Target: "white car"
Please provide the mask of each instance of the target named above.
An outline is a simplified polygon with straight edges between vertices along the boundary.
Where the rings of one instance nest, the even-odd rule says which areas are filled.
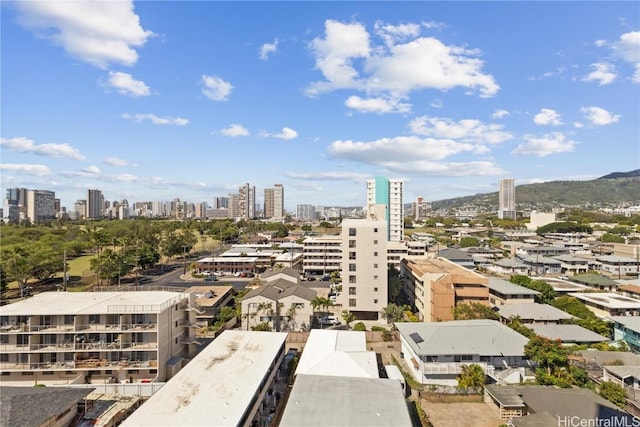
[[[338,325],[341,323],[340,322],[335,316],[329,315],[330,316],[325,316],[322,318],[321,319],[321,324],[324,325]]]

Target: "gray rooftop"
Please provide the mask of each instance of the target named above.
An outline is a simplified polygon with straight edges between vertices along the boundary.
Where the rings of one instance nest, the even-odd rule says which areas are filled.
[[[571,319],[575,317],[567,313],[548,304],[528,303],[524,303],[522,304],[512,304],[500,306],[498,312],[501,317],[505,319],[519,316],[521,320],[546,321],[558,321]]]
[[[261,279],[268,281],[269,277],[275,276],[282,275],[290,277],[292,281],[297,282],[300,276],[300,272],[294,268],[288,267],[283,267],[285,268],[278,269],[260,274]]]
[[[619,378],[622,379],[629,377],[633,377],[640,380],[640,366],[624,366],[610,365],[605,367],[606,370],[612,373]]]
[[[611,316],[607,318],[614,322],[622,324],[626,328],[635,332],[640,333],[640,316]]]
[[[572,324],[530,324],[526,326],[534,331],[538,335],[554,340],[558,339],[564,343],[595,343],[599,342],[610,341],[610,339],[578,325]]]
[[[312,426],[317,427],[354,426],[369,427],[386,426],[409,427],[413,425],[403,393],[398,381],[394,380],[375,378],[353,378],[329,376],[309,375],[302,374],[297,376],[279,424],[280,427],[299,427]]]
[[[403,322],[395,324],[404,339],[418,355],[441,355],[462,354],[471,355],[475,354],[489,356],[502,354],[506,356],[522,356],[528,339],[500,322],[486,319],[479,320],[463,320],[431,323]]]
[[[640,355],[628,351],[624,352],[618,351],[605,351],[588,349],[579,352],[579,355],[586,359],[589,362],[594,362],[600,366],[609,366],[615,363],[623,362],[623,366],[640,366]]]
[[[275,301],[284,297],[295,295],[310,301],[316,296],[316,291],[307,287],[293,283],[285,279],[278,279],[274,281],[253,290],[246,294],[243,300],[249,299],[259,295],[261,296]]]
[[[64,414],[69,408],[74,407],[94,389],[84,389],[56,387],[27,387],[23,386],[17,387],[1,386],[0,391],[0,419],[2,426],[11,427],[37,427],[43,425],[48,419]]]
[[[488,286],[491,291],[497,292],[503,295],[539,295],[540,292],[512,283],[503,279],[498,278],[494,277],[489,277],[489,281]]]
[[[509,268],[523,268],[527,265],[523,263],[517,259],[513,258],[503,258],[494,262],[493,264],[499,266]]]

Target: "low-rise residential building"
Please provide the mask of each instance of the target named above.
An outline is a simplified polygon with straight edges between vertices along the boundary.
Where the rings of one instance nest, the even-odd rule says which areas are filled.
[[[489,302],[491,306],[498,307],[507,304],[513,304],[534,303],[535,297],[540,294],[540,292],[518,285],[496,277],[489,277],[488,283],[489,293]]]
[[[199,273],[207,273],[212,274],[215,272],[221,272],[230,274],[241,273],[254,273],[261,271],[257,257],[249,256],[238,256],[236,257],[226,256],[224,257],[206,257],[197,261],[197,269]]]
[[[553,340],[558,340],[567,345],[578,345],[585,344],[589,345],[598,343],[611,341],[609,338],[601,335],[575,324],[545,324],[535,323],[533,324],[528,324],[527,327],[533,330],[538,335]]]
[[[122,427],[159,426],[236,426],[269,425],[276,407],[281,403],[275,396],[286,390],[287,376],[284,364],[286,333],[255,331],[227,330],[208,345],[183,369],[122,423]]]
[[[602,318],[614,316],[640,316],[640,301],[614,293],[570,293],[569,295],[581,300],[593,313]]]
[[[629,275],[640,273],[640,260],[633,258],[614,255],[606,255],[604,256],[596,256],[596,261],[600,263],[600,270],[620,279]]]
[[[503,322],[507,322],[518,317],[523,324],[559,324],[565,321],[576,318],[564,311],[547,304],[527,303],[514,305],[503,305],[499,307],[498,312]]]
[[[473,269],[475,265],[473,257],[468,253],[459,249],[453,248],[445,248],[437,251],[437,256],[445,259],[462,266],[466,268]]]
[[[171,377],[182,367],[183,359],[191,357],[198,350],[194,327],[194,294],[163,291],[144,291],[132,289],[126,292],[48,292],[2,307],[0,326],[0,383],[35,382],[52,385],[56,384],[163,381]]]
[[[212,325],[217,319],[220,309],[231,304],[233,300],[233,286],[229,285],[224,285],[220,286],[192,286],[185,291],[191,293],[195,293],[195,305],[194,310],[195,324],[201,327],[206,327]]]
[[[618,292],[625,296],[630,298],[639,299],[640,301],[640,285],[628,284],[629,285],[624,285],[620,286],[617,288]]]
[[[562,273],[561,261],[552,258],[540,255],[530,255],[518,255],[519,260],[527,266],[532,275],[556,275]]]
[[[486,269],[495,274],[503,276],[520,275],[527,275],[529,271],[529,267],[525,263],[521,262],[518,258],[503,258],[489,264]]]
[[[427,322],[453,320],[453,309],[460,304],[477,303],[489,305],[489,297],[488,278],[448,260],[441,258],[431,259],[418,258],[414,259],[406,259],[401,262],[401,271],[400,275],[404,293],[409,297],[411,303],[420,319]]]
[[[606,319],[613,322],[614,341],[624,341],[629,347],[631,349],[636,352],[640,352],[640,316],[611,316]]]
[[[260,324],[267,324],[270,329],[276,331],[297,331],[310,329],[313,319],[313,308],[311,302],[317,294],[315,290],[293,283],[286,279],[280,278],[250,291],[244,297],[241,302],[242,312],[242,329],[247,330]]]
[[[524,347],[530,340],[498,321],[483,319],[427,323],[407,322],[395,324],[400,333],[401,353],[415,379],[423,384],[457,385],[457,376],[462,372],[462,365],[476,364],[482,367],[486,374],[497,381],[519,383],[524,379],[525,369],[529,364],[524,354]]]
[[[341,271],[342,249],[342,237],[339,235],[326,235],[322,236],[311,236],[304,239],[303,244],[303,271],[304,275],[321,276],[337,271]]]
[[[587,259],[578,257],[573,255],[566,254],[552,257],[554,259],[560,261],[561,265],[562,273],[576,274],[580,274],[585,273],[589,270],[589,262]]]
[[[582,274],[571,277],[571,281],[588,287],[592,289],[611,291],[615,291],[618,287],[618,283],[614,280],[602,275],[595,273],[585,273],[587,274]]]
[[[279,279],[284,279],[296,284],[299,282],[299,271],[293,268],[289,267],[285,267],[283,268],[277,269],[260,274],[260,279],[266,283],[270,283]]]

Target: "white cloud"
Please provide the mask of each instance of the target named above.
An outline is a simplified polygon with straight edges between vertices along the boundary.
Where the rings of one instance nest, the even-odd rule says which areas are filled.
[[[491,117],[493,118],[491,119],[501,119],[510,115],[510,113],[506,110],[502,109],[498,109],[494,111]]]
[[[579,128],[583,128],[584,126],[584,124],[580,122],[575,122],[574,121],[573,126],[578,129]]]
[[[147,120],[156,125],[169,125],[184,126],[188,124],[189,120],[184,118],[178,117],[168,117],[170,116],[160,117],[153,114],[141,114],[141,113],[132,115],[124,112],[121,116],[122,118],[130,120],[137,122],[141,122]]]
[[[483,61],[477,58],[479,52],[474,49],[445,45],[440,40],[430,37],[417,37],[417,32],[411,24],[396,26],[377,25],[377,31],[385,35],[386,44],[375,46],[370,44],[369,33],[361,23],[343,23],[328,19],[325,23],[325,37],[314,39],[310,46],[315,57],[316,67],[323,73],[325,80],[311,83],[307,89],[307,95],[312,96],[338,89],[352,89],[365,91],[369,94],[385,93],[397,96],[405,96],[411,91],[425,89],[438,89],[444,91],[457,87],[477,90],[481,97],[489,97],[498,93],[499,87],[491,75],[482,73]],[[398,39],[410,39],[402,44],[394,44]]]
[[[640,62],[640,31],[636,31],[623,34],[620,37],[617,41],[612,44],[612,47],[617,56],[629,63],[636,64]]]
[[[517,155],[534,155],[538,157],[544,157],[553,154],[568,152],[573,152],[577,143],[574,141],[568,140],[564,134],[560,132],[555,132],[539,137],[531,135],[525,135],[524,138],[525,142],[520,145],[511,153]]]
[[[374,29],[377,35],[384,41],[387,46],[392,46],[398,42],[401,41],[416,37],[420,34],[420,25],[413,23],[394,25],[386,24],[381,21],[376,21],[374,25]]]
[[[489,161],[451,162],[410,161],[408,162],[384,162],[380,165],[383,166],[391,172],[420,175],[447,176],[457,177],[470,176],[489,176],[504,175],[506,171],[494,163]]]
[[[375,165],[381,165],[387,162],[408,162],[425,160],[430,161],[443,159],[452,155],[476,150],[474,144],[457,142],[452,140],[446,140],[430,138],[423,138],[416,136],[399,136],[391,138],[383,138],[369,142],[346,140],[339,140],[332,142],[328,148],[328,153],[333,157]]]
[[[79,152],[79,150],[66,143],[60,144],[46,144],[36,145],[33,140],[22,137],[17,137],[9,139],[0,138],[0,146],[2,146],[16,151],[36,154],[48,157],[60,157],[69,158],[77,160],[84,160],[87,158]]]
[[[135,80],[131,74],[120,72],[109,72],[109,74],[106,86],[112,87],[117,89],[118,93],[131,96],[135,98],[140,97],[149,96],[151,93],[150,89],[143,81]]]
[[[48,167],[44,165],[34,164],[14,164],[0,163],[0,170],[10,171],[15,172],[20,172],[36,176],[44,176],[51,175],[51,171]]]
[[[278,133],[271,135],[274,138],[286,140],[290,140],[294,139],[298,136],[298,132],[290,128],[286,127],[284,127],[280,133]]]
[[[249,136],[249,131],[241,125],[239,124],[232,124],[227,128],[223,129],[220,131],[223,135],[231,137],[245,136]]]
[[[534,116],[533,120],[535,124],[540,125],[561,125],[562,123],[559,113],[554,110],[546,108],[542,108],[540,112]]]
[[[127,166],[129,165],[127,161],[126,160],[115,157],[108,157],[104,159],[104,163],[111,166],[116,167],[122,167]]]
[[[444,105],[444,103],[442,99],[437,98],[430,102],[429,104],[432,108],[436,108],[438,109],[443,107]]]
[[[215,101],[227,101],[232,91],[233,87],[230,83],[223,80],[219,78],[214,76],[202,75],[201,82],[204,87],[202,93],[208,98]]]
[[[110,64],[115,63],[130,66],[136,63],[138,59],[136,48],[141,48],[154,33],[142,28],[139,18],[134,11],[133,1],[26,1],[14,3],[20,11],[19,22],[26,28],[34,31],[37,36],[51,40],[55,44],[61,46],[70,56],[104,69]]]
[[[581,111],[584,115],[586,120],[587,120],[594,125],[601,126],[608,125],[619,121],[620,115],[615,115],[606,110],[599,107],[592,106],[588,107],[582,107]]]
[[[610,84],[615,80],[617,76],[614,64],[604,63],[594,63],[590,65],[594,70],[581,80],[589,82],[593,81],[597,82],[599,86]]]
[[[82,171],[91,174],[100,174],[101,172],[101,171],[98,166],[92,165],[82,169]]]
[[[362,182],[372,177],[368,174],[339,171],[327,171],[329,172],[313,173],[306,173],[290,172],[286,173],[286,176],[296,179],[314,181],[345,181]]]
[[[262,45],[259,52],[260,58],[260,59],[264,60],[268,60],[270,54],[273,53],[277,52],[278,43],[279,43],[278,39],[277,38],[272,42],[274,43],[266,43]]]
[[[408,113],[411,109],[411,105],[406,103],[402,103],[397,99],[386,99],[381,97],[373,98],[362,98],[358,96],[351,96],[344,102],[347,107],[363,113]]]
[[[412,132],[416,134],[438,138],[449,139],[478,144],[498,144],[513,138],[511,133],[503,131],[503,125],[493,124],[484,124],[478,120],[472,119],[464,119],[457,122],[447,118],[442,118],[422,116],[411,120],[409,126]]]
[[[607,42],[605,40],[599,39],[600,40],[596,40],[594,43],[595,46],[600,47],[606,46]]]

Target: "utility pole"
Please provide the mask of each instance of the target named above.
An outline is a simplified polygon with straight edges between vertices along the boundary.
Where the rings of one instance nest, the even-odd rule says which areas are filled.
[[[183,245],[183,275],[185,275],[187,270],[186,259],[186,250],[187,246]]]
[[[63,291],[67,292],[67,275],[66,266],[67,268],[66,261],[66,247],[63,252]]]

